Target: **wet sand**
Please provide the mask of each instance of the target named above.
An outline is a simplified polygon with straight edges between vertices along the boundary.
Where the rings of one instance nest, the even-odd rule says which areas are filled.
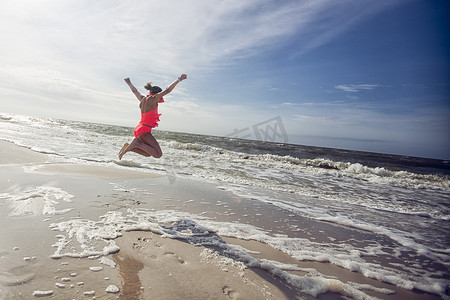
[[[324,239],[331,236],[336,239],[358,238],[362,240],[371,238],[367,233],[300,218],[293,219],[288,217],[288,212],[273,208],[268,204],[238,198],[212,185],[206,185],[177,178],[176,182],[163,176],[138,171],[115,168],[66,164],[55,158],[4,142],[0,142],[0,196],[0,261],[0,299],[28,299],[40,296],[45,299],[185,299],[315,299],[313,296],[300,292],[266,269],[249,265],[247,261],[231,257],[220,248],[191,245],[184,240],[170,238],[153,231],[123,231],[121,236],[113,239],[121,251],[104,256],[96,255],[81,258],[65,256],[58,259],[52,258],[60,232],[51,229],[50,224],[65,220],[96,219],[107,211],[125,211],[129,208],[142,208],[157,210],[170,209],[200,214],[226,222],[247,222],[277,234],[306,236],[306,232],[315,239]],[[299,261],[259,241],[231,238],[217,234],[217,238],[227,245],[239,245],[248,251],[252,257],[298,266],[304,269],[313,268],[325,275],[343,282],[351,281],[393,291],[389,294],[373,291],[364,291],[369,295],[383,299],[441,299],[434,295],[416,293],[371,279],[328,263]],[[71,202],[60,201],[57,210],[71,209],[61,214],[44,214],[40,197],[46,196],[36,187],[48,187],[56,191],[65,191],[72,195]],[[11,215],[12,208],[6,195],[28,195],[34,202],[26,207],[19,207],[22,214]],[[319,295],[316,299],[344,299],[336,293],[329,292]],[[306,231],[300,232],[287,225],[294,221]],[[307,272],[296,270],[285,270],[291,274],[304,276]],[[113,294],[110,286],[118,287],[119,291]],[[43,295],[32,294],[39,290]]]

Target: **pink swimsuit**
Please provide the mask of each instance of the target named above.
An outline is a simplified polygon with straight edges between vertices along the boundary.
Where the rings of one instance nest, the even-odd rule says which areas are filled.
[[[158,113],[158,107],[157,107],[152,111],[150,111],[145,113],[141,113],[141,119],[139,123],[135,128],[134,130],[134,134],[137,139],[140,135],[146,132],[152,133],[151,132],[152,128],[154,128],[158,126],[158,122],[160,121],[159,117],[162,115]],[[158,102],[160,103],[164,102],[163,98],[161,98]]]

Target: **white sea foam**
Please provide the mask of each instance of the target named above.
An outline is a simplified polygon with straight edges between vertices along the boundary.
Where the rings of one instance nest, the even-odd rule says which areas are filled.
[[[260,190],[295,194],[299,196],[312,196],[332,202],[343,202],[349,205],[356,205],[378,210],[428,217],[446,220],[450,218],[450,211],[447,205],[439,203],[443,196],[450,192],[450,180],[440,176],[418,174],[405,171],[393,171],[378,167],[374,168],[368,167],[358,163],[336,162],[323,159],[301,159],[267,154],[261,155],[250,155],[222,150],[219,155],[213,151],[207,155],[197,151],[191,151],[189,155],[183,154],[182,164],[177,157],[182,153],[169,153],[176,159],[167,162],[179,177],[188,170],[189,176],[201,180],[226,183],[223,188],[228,189],[253,187]],[[411,195],[410,189],[416,190],[415,195]],[[254,194],[250,198],[260,198]],[[390,196],[395,197],[393,202]]]
[[[56,207],[61,201],[70,202],[73,196],[59,188],[47,186],[38,186],[34,188],[25,190],[17,189],[8,193],[0,194],[0,199],[4,199],[8,201],[11,209],[9,216],[16,217],[16,216],[35,215],[57,215],[64,214],[72,210],[72,208],[57,210]]]
[[[33,292],[33,296],[38,297],[44,297],[53,295],[53,290],[37,290]]]
[[[57,249],[51,258],[72,257],[79,257],[100,256],[118,252],[120,250],[113,240],[114,239],[122,235],[122,233],[115,229],[115,224],[113,223],[105,224],[105,226],[99,226],[99,223],[91,220],[81,219],[74,219],[62,222],[49,224],[52,230],[57,230],[68,233],[66,235],[60,234],[56,236],[59,240],[54,245]],[[72,239],[80,246],[80,252],[63,252]],[[119,214],[120,213],[110,213],[117,216],[117,222],[124,221]],[[99,245],[100,243],[103,250],[97,250]]]
[[[148,159],[135,156],[117,162],[116,149],[126,141],[120,134],[112,139],[108,131],[119,132],[119,128],[96,124],[58,121],[47,119],[1,114],[2,120],[0,129],[13,127],[1,134],[5,139],[30,148],[48,147],[39,151],[55,152],[69,160],[88,162],[95,164],[122,164],[122,166],[166,174],[172,182],[179,176],[188,176],[203,180],[220,181],[225,183],[269,189],[274,191],[291,192],[301,195],[317,195],[325,199],[344,201],[370,207],[439,218],[449,218],[443,205],[444,213],[435,207],[430,207],[426,204],[416,210],[406,205],[407,201],[392,205],[387,201],[383,202],[377,197],[380,189],[388,188],[391,195],[406,189],[420,190],[416,199],[424,198],[419,194],[426,194],[433,191],[448,193],[450,189],[450,179],[441,176],[426,174],[419,174],[403,170],[395,171],[380,167],[368,167],[361,163],[354,163],[322,158],[303,159],[285,155],[263,154],[252,154],[227,150],[202,143],[192,142],[183,142],[161,139],[160,143],[167,154],[160,160],[149,163]],[[33,133],[30,137],[24,134],[31,129],[25,130],[31,123]],[[35,136],[53,141],[49,143],[35,140]],[[74,135],[80,137],[75,141],[67,137]],[[80,147],[74,147],[73,142],[78,143]],[[357,190],[364,190],[366,193],[358,193]],[[339,191],[338,195],[330,191]],[[17,131],[24,133],[17,136]],[[89,142],[89,147],[84,146]],[[95,130],[98,126],[101,130]],[[345,188],[351,185],[351,189]],[[324,187],[318,190],[318,186]]]
[[[89,291],[85,291],[83,294],[86,296],[93,296],[97,293],[93,290]]]
[[[94,272],[99,272],[103,270],[103,267],[97,266],[92,266],[94,267],[90,267],[90,270]]]
[[[213,179],[217,178],[223,181],[232,181],[238,174],[238,181],[258,177],[272,179],[278,175],[282,178],[289,174],[300,172],[307,175],[320,175],[345,176],[380,184],[392,185],[402,187],[419,189],[428,188],[448,191],[450,187],[450,181],[439,176],[418,174],[405,171],[393,171],[380,167],[370,167],[357,163],[343,162],[320,158],[312,159],[301,159],[288,156],[282,156],[270,154],[250,154],[235,152],[209,146],[193,143],[183,143],[172,141],[162,143],[171,150],[171,155],[178,156],[177,152],[184,151],[189,152],[189,156],[184,156],[182,161],[173,160],[170,164],[178,169],[189,167],[189,173],[195,176]],[[247,171],[252,172],[253,177],[247,175]],[[270,170],[269,176],[265,175],[266,170]],[[223,170],[229,172],[219,172]]]
[[[330,222],[371,232],[384,235],[414,251],[418,254],[426,256],[441,263],[446,264],[450,263],[449,255],[440,248],[429,247],[428,235],[422,235],[415,227],[415,231],[405,231],[403,224],[399,228],[395,228],[395,223],[390,222],[390,215],[383,216],[377,215],[375,222],[368,222],[370,215],[365,214],[364,218],[355,218],[353,210],[353,215],[348,215],[341,213],[340,206],[343,204],[336,204],[336,200],[330,202],[326,202],[326,205],[321,205],[324,199],[317,200],[317,196],[303,197],[303,203],[286,200],[280,200],[271,196],[259,194],[254,191],[249,191],[249,188],[242,188],[237,186],[226,189],[242,197],[255,199],[275,205],[299,215],[316,220]],[[429,226],[436,226],[432,220],[430,223],[423,221],[424,230],[426,231]],[[410,222],[406,215],[405,222]],[[387,222],[382,222],[384,217]],[[357,211],[357,206],[353,209]],[[432,236],[430,238],[435,242]]]
[[[126,216],[118,212],[109,212],[101,217],[101,221],[95,221],[72,222],[69,227],[67,221],[61,226],[52,223],[52,228],[58,228],[62,231],[89,233],[90,239],[86,240],[82,235],[70,235],[73,240],[66,240],[54,256],[60,256],[67,244],[77,241],[82,244],[82,252],[63,255],[82,257],[86,255],[86,251],[100,255],[107,255],[108,251],[97,249],[91,245],[92,241],[102,240],[106,243],[119,236],[121,231],[142,230],[154,232],[170,238],[185,240],[191,244],[217,248],[229,257],[248,266],[261,268],[303,292],[316,296],[327,291],[334,292],[356,299],[371,299],[357,287],[350,285],[333,278],[328,278],[320,274],[303,269],[310,275],[306,276],[298,276],[287,273],[286,270],[298,270],[295,266],[257,259],[247,252],[223,241],[219,236],[223,236],[260,241],[284,252],[299,260],[305,260],[323,262],[328,262],[352,271],[358,272],[367,277],[390,283],[408,289],[418,288],[425,291],[440,294],[444,293],[446,284],[444,280],[434,279],[432,275],[420,269],[407,274],[397,269],[365,261],[363,255],[374,254],[376,247],[356,248],[348,244],[323,243],[315,242],[305,239],[271,235],[262,229],[246,224],[218,222],[205,217],[177,211],[154,211],[142,209],[129,209]]]
[[[177,180],[183,178],[219,183],[222,190],[231,191],[240,197],[268,203],[290,211],[295,215],[370,231],[392,239],[397,245],[392,251],[400,258],[403,251],[414,251],[429,258],[430,262],[449,266],[448,234],[450,182],[444,165],[427,171],[429,161],[425,161],[426,168],[416,167],[412,164],[397,164],[394,158],[389,158],[389,164],[379,164],[377,156],[383,160],[387,157],[377,154],[366,161],[364,155],[354,152],[342,153],[338,150],[268,144],[207,137],[163,133],[158,139],[165,154],[159,161],[130,154],[122,162],[117,162],[117,151],[132,135],[132,129],[103,125],[0,114],[0,138],[42,153],[51,153],[63,162],[113,166],[119,168],[132,168],[166,175],[171,184],[177,184]],[[442,294],[444,284],[441,279],[431,280],[429,271],[422,270],[419,263],[399,263],[391,269],[361,262],[363,255],[379,255],[384,251],[380,245],[371,245],[364,248],[357,248],[345,244],[339,247],[332,243],[312,243],[269,234],[260,228],[247,228],[221,223],[222,227],[230,226],[229,235],[244,238],[254,238],[299,258],[327,261],[340,266],[363,273],[367,276],[409,288],[415,287]],[[172,236],[161,225],[184,218],[195,221],[204,231],[195,231],[198,236],[208,237],[216,228],[212,221],[198,216],[183,216],[178,211],[175,219],[146,210],[141,219],[135,212],[124,215],[113,213],[103,216],[100,222],[85,220],[52,223],[51,228],[58,232],[54,257],[78,257],[101,256],[118,251],[113,239],[126,230],[150,230],[168,236]],[[28,190],[12,190],[0,195],[0,199],[6,199],[8,204],[22,202],[15,215],[41,214],[44,209],[43,191],[35,191],[42,196],[31,197],[29,207],[20,200],[8,201]],[[143,191],[116,184],[115,192],[128,192],[136,196]],[[177,236],[184,236],[191,239],[192,224],[186,221],[184,231],[175,232]],[[46,214],[65,212],[57,207],[63,200],[51,196],[55,210],[49,209]],[[214,205],[214,201],[206,199],[200,201],[205,206]],[[251,223],[253,215],[242,214]],[[285,152],[286,147],[295,151]],[[185,205],[193,205],[188,201]]]
[[[61,283],[56,282],[55,285],[59,288],[65,288],[66,285]]]
[[[374,168],[363,165],[359,163],[341,162],[332,161],[327,159],[313,159],[311,160],[304,160],[305,165],[331,170],[329,173],[335,173],[342,172],[343,175],[352,176],[378,184],[392,184],[398,186],[417,189],[427,188],[441,190],[450,190],[450,180],[434,175],[428,175],[413,173],[406,171],[393,171],[380,167],[376,167]]]
[[[298,265],[294,264],[289,264],[283,263],[276,261],[264,259],[261,259],[261,262],[270,265],[272,265],[282,270],[287,271],[304,271],[310,274],[315,273],[314,275],[318,275],[321,273],[318,273],[315,269],[307,268],[309,269],[304,268],[300,268]]]
[[[378,288],[368,284],[361,284],[353,282],[347,282],[351,285],[359,289],[360,290],[365,290],[374,291],[379,293],[388,295],[393,294],[395,294],[395,291],[390,289],[382,288]]]
[[[104,256],[100,258],[100,263],[110,266],[111,268],[115,268],[116,267],[116,263],[112,260],[107,257]]]
[[[109,285],[106,289],[106,292],[109,293],[118,293],[120,290],[117,286],[113,285]]]

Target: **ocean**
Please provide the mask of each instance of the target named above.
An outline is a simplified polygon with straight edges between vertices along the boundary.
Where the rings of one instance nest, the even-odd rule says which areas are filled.
[[[286,253],[300,261],[326,262],[396,286],[433,293],[448,299],[450,278],[450,166],[448,161],[432,159],[316,147],[224,137],[211,136],[153,130],[154,135],[161,145],[163,155],[162,159],[147,158],[134,154],[126,154],[121,162],[116,155],[125,142],[131,142],[134,128],[102,124],[14,115],[2,113],[0,117],[0,139],[34,151],[54,156],[60,162],[103,166],[161,174],[173,186],[188,180],[215,185],[218,189],[259,204],[278,208],[290,212],[285,223],[276,230],[265,228],[264,220],[253,219],[250,212],[242,213],[241,218],[233,220],[233,229],[225,219],[213,221],[199,215],[195,216],[179,210],[149,211],[155,223],[165,222],[177,215],[184,220],[193,220],[205,228],[209,228],[226,236],[258,240]],[[354,229],[379,238],[363,243],[354,239],[340,239],[336,236],[314,237],[305,233],[296,217],[306,218],[317,223]],[[128,211],[129,220],[139,219],[145,211]],[[62,222],[51,226],[63,232],[69,224]],[[13,199],[14,195],[1,194],[0,199]],[[65,249],[61,246],[54,255],[63,255]],[[108,212],[104,219],[106,224],[114,212]],[[192,242],[203,243],[192,236]],[[271,219],[270,224],[278,223],[277,219]],[[317,235],[324,233],[317,229]]]

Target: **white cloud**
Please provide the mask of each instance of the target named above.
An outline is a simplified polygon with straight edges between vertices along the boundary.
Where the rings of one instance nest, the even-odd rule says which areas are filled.
[[[219,69],[265,51],[285,45],[293,36],[302,41],[300,52],[309,51],[329,41],[355,21],[388,5],[372,1],[348,0],[285,1],[233,0],[216,1],[212,0],[173,1],[147,0],[66,0],[17,0],[0,2],[0,67],[2,102],[7,96],[9,101],[29,95],[29,106],[41,107],[43,102],[50,105],[44,109],[49,113],[54,109],[57,116],[63,107],[70,107],[74,119],[78,109],[79,119],[86,119],[91,112],[85,108],[100,107],[104,109],[103,118],[121,119],[120,114],[129,104],[133,96],[122,80],[129,75],[138,88],[146,78],[165,86],[183,71],[198,82],[205,81]],[[257,109],[246,107],[236,112],[229,111],[229,116],[218,112],[223,108],[213,99],[202,99],[201,90],[188,93],[181,85],[172,93],[187,103],[168,103],[166,107],[168,116],[186,116],[190,113],[206,120],[212,120],[226,128],[231,119],[258,118],[250,114]],[[195,107],[195,101],[187,97],[192,94],[215,108]],[[183,132],[185,123],[174,117],[173,121]],[[183,109],[194,110],[183,114]],[[91,120],[100,117],[92,114]],[[283,106],[293,106],[286,102]],[[272,86],[271,91],[279,90]],[[352,86],[341,86],[348,89]]]
[[[66,68],[72,65],[82,66],[90,70],[107,72],[121,70],[133,70],[146,69],[155,74],[172,75],[185,70],[206,70],[214,66],[226,64],[231,60],[252,55],[259,47],[275,44],[277,39],[293,34],[299,21],[295,17],[300,7],[293,2],[282,5],[269,4],[261,5],[260,1],[255,0],[241,1],[237,0],[223,1],[196,0],[192,1],[63,1],[50,0],[43,1],[18,0],[13,3],[0,3],[2,31],[0,35],[6,45],[1,54],[12,56],[16,62],[22,61],[30,63],[56,65],[60,68]]]
[[[353,0],[338,4],[329,0],[276,2],[278,1],[237,0],[217,1],[205,0],[185,1],[181,0],[165,1],[152,0],[146,1],[95,1],[79,0],[67,1],[49,0],[43,1],[17,0],[12,2],[4,1],[0,5],[1,31],[0,36],[7,46],[1,51],[11,61],[50,65],[58,69],[78,67],[104,76],[112,73],[146,71],[152,75],[167,76],[185,72],[202,72],[216,68],[255,54],[268,48],[277,47],[295,34],[300,34],[306,48],[311,49],[326,42],[323,36],[336,36],[336,25],[350,16],[362,16],[387,5],[375,4],[367,4],[363,10],[359,1]],[[347,13],[347,7],[357,6],[351,10]],[[317,36],[323,37],[317,43]]]
[[[382,85],[372,84],[352,84],[348,85],[339,85],[335,86],[335,88],[346,92],[358,92],[362,90],[372,90],[376,88],[381,86]]]

